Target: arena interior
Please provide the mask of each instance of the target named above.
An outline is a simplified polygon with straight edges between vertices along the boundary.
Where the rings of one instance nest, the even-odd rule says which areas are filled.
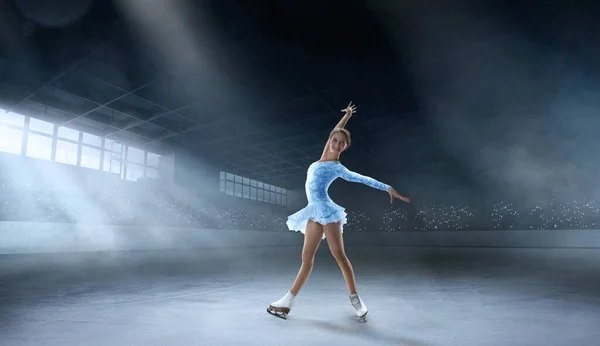
[[[525,1],[517,2],[330,1],[4,0],[2,6],[0,41],[0,335],[1,345],[477,345],[599,345],[600,331],[599,131],[600,51],[597,45],[599,7],[576,1]],[[354,314],[343,277],[324,240],[318,250],[313,272],[286,321],[266,314],[266,307],[289,289],[301,263],[303,234],[286,230],[286,217],[306,205],[304,186],[308,165],[319,159],[328,136],[350,100],[359,108],[348,124],[353,143],[341,158],[347,168],[387,183],[411,199],[410,205],[396,199],[391,205],[387,193],[338,179],[328,192],[349,213],[343,240],[356,274],[358,290],[370,311],[364,324]]]

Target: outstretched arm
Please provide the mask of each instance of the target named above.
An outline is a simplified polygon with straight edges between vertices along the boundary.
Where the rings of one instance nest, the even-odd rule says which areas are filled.
[[[362,175],[358,173],[349,170],[345,167],[340,165],[341,169],[340,177],[345,180],[350,182],[359,183],[363,184],[376,189],[384,191],[388,191],[391,187],[390,185],[380,182],[370,177]]]
[[[373,188],[384,191],[387,191],[390,196],[390,203],[392,203],[394,198],[398,198],[407,203],[411,202],[408,198],[401,195],[392,187],[389,185],[378,181],[370,177],[362,175],[358,173],[350,171],[345,167],[341,165],[341,170],[342,170],[340,175],[342,179],[352,182],[364,184]]]
[[[353,103],[351,101],[348,106],[344,109],[341,111],[346,113],[334,128],[345,128],[346,125],[348,121],[351,117],[356,111],[356,106],[351,104]],[[324,158],[327,152],[329,144],[329,139],[328,139],[325,145],[321,158],[322,159]]]

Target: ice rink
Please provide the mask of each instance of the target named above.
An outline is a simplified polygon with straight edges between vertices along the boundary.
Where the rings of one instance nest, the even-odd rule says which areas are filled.
[[[356,272],[358,290],[369,309],[368,321],[364,324],[355,317],[341,273],[323,241],[319,249],[312,275],[300,293],[287,320],[277,318],[265,312],[269,303],[280,298],[290,286],[299,268],[301,247],[294,245],[155,250],[29,254],[5,254],[0,257],[2,284],[0,290],[2,345],[368,345],[596,345],[600,334],[600,281],[598,274],[600,251],[592,249],[546,249],[463,247],[347,246],[347,252]],[[291,241],[300,243],[302,237],[298,236]]]

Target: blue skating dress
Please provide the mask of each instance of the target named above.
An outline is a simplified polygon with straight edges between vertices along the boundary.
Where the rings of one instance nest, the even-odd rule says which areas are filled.
[[[311,164],[307,171],[307,176],[305,187],[308,203],[306,207],[289,216],[286,223],[290,231],[298,231],[304,234],[309,220],[312,220],[323,225],[342,221],[342,225],[347,223],[347,215],[344,208],[334,203],[327,193],[329,187],[335,179],[340,178],[350,182],[362,183],[376,189],[386,191],[391,187],[372,178],[358,174],[349,170],[338,161],[318,161]]]

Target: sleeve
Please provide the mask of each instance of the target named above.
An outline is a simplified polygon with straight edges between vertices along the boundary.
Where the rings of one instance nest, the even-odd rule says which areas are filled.
[[[391,186],[381,182],[380,182],[370,177],[362,175],[358,173],[350,171],[346,167],[341,165],[340,177],[345,180],[350,182],[359,183],[366,185],[370,187],[384,191],[387,191]]]

